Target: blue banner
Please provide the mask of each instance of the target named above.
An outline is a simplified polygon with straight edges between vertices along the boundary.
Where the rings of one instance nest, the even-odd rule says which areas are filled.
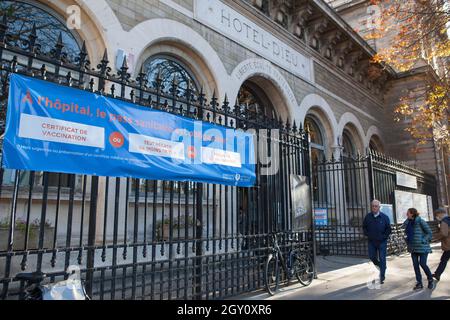
[[[203,122],[92,93],[12,73],[10,77],[10,85],[5,136],[3,146],[3,164],[4,168],[117,177],[127,177],[181,181],[193,181],[247,187],[253,186],[256,178],[255,163],[254,136],[243,131]]]
[[[328,221],[327,208],[315,208],[314,211],[314,215],[315,225],[318,226],[326,226],[328,225]]]

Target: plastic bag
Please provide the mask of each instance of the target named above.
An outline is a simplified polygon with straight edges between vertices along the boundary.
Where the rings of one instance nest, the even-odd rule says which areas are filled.
[[[80,268],[76,266],[69,266],[66,272],[70,274],[67,280],[59,282],[52,284],[42,286],[43,296],[43,300],[88,300],[84,287],[81,280],[80,273]]]

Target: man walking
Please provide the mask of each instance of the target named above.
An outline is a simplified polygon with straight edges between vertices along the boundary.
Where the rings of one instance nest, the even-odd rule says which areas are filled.
[[[391,232],[390,220],[384,213],[380,212],[380,201],[374,199],[371,203],[371,212],[366,215],[363,224],[364,235],[368,237],[368,248],[369,258],[380,271],[380,283],[383,284],[385,279],[387,247],[387,241]]]
[[[445,209],[440,208],[436,210],[435,215],[436,219],[440,222],[439,232],[438,235],[438,239],[441,240],[441,247],[443,251],[439,265],[436,271],[432,276],[439,282],[442,272],[443,273],[450,258],[450,234],[449,230],[450,226],[450,219],[447,215]]]

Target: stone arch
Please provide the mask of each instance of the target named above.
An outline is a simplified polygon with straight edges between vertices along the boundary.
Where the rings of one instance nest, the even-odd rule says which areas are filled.
[[[136,68],[134,71],[134,77],[137,77],[140,67],[150,58],[158,55],[172,58],[176,61],[181,62],[182,65],[186,67],[189,72],[199,81],[199,86],[203,88],[207,97],[211,97],[217,86],[215,79],[207,64],[201,56],[196,52],[182,43],[170,40],[163,40],[157,42],[146,48],[141,55],[136,63]]]
[[[331,156],[332,150],[335,145],[336,137],[334,132],[335,126],[334,128],[327,114],[318,106],[311,106],[308,110],[307,114],[306,114],[302,123],[303,128],[305,126],[305,122],[308,117],[311,117],[318,125],[322,135],[323,139],[323,144],[325,148],[325,155],[327,158]]]
[[[148,56],[146,56],[146,50],[152,50],[152,45],[158,45],[163,46],[174,54],[183,54],[192,58],[191,64],[199,63],[198,68],[203,68],[208,80],[207,84],[211,91],[215,89],[219,98],[223,99],[225,92],[226,82],[228,75],[224,66],[218,55],[205,39],[195,31],[184,24],[168,19],[152,19],[140,23],[128,32],[122,31],[125,34],[122,45],[122,49],[130,51],[137,57],[136,62],[143,62]],[[189,39],[185,39],[187,34],[189,34]],[[151,34],[147,30],[152,30]],[[133,72],[137,73],[138,69]]]
[[[372,139],[375,138],[378,140],[379,141],[377,141],[383,151],[385,148],[385,142],[382,135],[380,130],[375,126],[371,126],[368,130],[366,135],[365,138],[365,142],[366,148],[368,148]]]
[[[363,129],[361,124],[356,116],[352,113],[346,111],[341,117],[339,122],[337,131],[340,138],[347,127],[351,133],[357,148],[361,152],[359,153],[364,153],[366,149],[366,136]]]
[[[284,120],[290,119],[291,122],[294,118],[295,111],[297,108],[297,104],[295,96],[292,90],[287,82],[280,72],[267,60],[256,58],[251,58],[242,62],[235,68],[231,74],[228,90],[230,101],[234,102],[238,96],[239,90],[244,83],[244,82],[249,80],[255,83],[265,91],[267,96],[271,97],[271,103],[275,106],[280,117]]]
[[[215,51],[203,37],[194,30],[187,26],[174,20],[157,18],[142,22],[129,31],[125,31],[114,12],[106,0],[56,0],[54,6],[58,7],[60,12],[65,12],[67,5],[76,3],[90,19],[88,22],[82,22],[87,26],[97,26],[98,31],[93,33],[86,32],[87,46],[88,44],[93,48],[88,48],[89,53],[95,54],[99,61],[103,55],[104,47],[108,49],[108,58],[111,63],[112,70],[116,69],[115,59],[117,50],[121,49],[128,53],[132,53],[136,58],[135,66],[140,61],[146,49],[157,43],[169,42],[181,45],[191,50],[201,57],[214,79],[214,86],[211,82],[209,87],[215,87],[217,95],[221,100],[224,98],[229,77],[223,64],[218,55]],[[103,49],[98,45],[92,45],[100,39],[105,44]],[[189,39],[186,39],[186,34],[189,34]],[[139,71],[133,70],[135,74]],[[152,30],[151,34],[147,30]]]
[[[302,101],[299,108],[299,111],[295,118],[301,123],[303,124],[308,114],[312,114],[316,116],[321,121],[324,126],[328,140],[329,147],[333,148],[336,146],[338,133],[337,132],[338,124],[336,120],[335,116],[331,108],[324,98],[317,94],[308,94]]]

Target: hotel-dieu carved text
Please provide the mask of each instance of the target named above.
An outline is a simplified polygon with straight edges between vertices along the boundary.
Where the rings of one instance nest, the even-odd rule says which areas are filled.
[[[218,0],[196,0],[195,5],[195,19],[207,25],[231,39],[246,47],[283,68],[292,72],[299,76],[309,80],[311,79],[310,60],[291,47],[286,44],[225,4]]]

